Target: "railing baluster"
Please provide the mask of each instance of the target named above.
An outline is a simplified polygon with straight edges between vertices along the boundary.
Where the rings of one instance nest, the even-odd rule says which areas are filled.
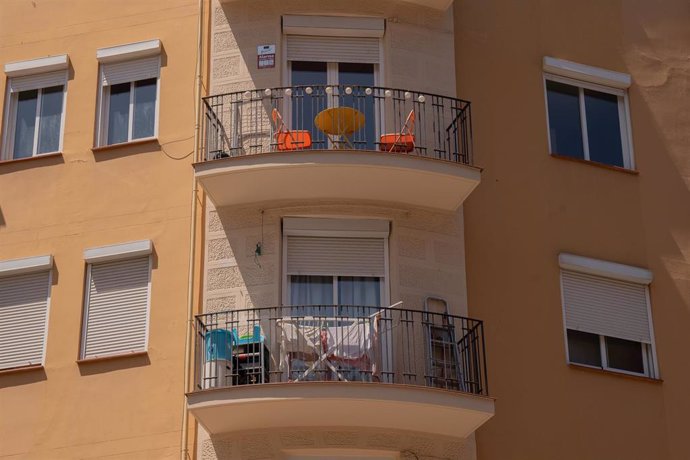
[[[352,109],[364,115],[364,125],[349,135],[353,149],[360,150],[383,150],[378,136],[385,134],[403,134],[402,130],[410,110],[414,110],[416,121],[411,132],[414,136],[414,146],[409,150],[403,143],[394,145],[392,152],[413,154],[468,164],[472,163],[472,124],[470,103],[464,100],[399,89],[351,85],[331,86],[328,95],[325,84],[252,90],[208,96],[203,99],[204,112],[202,132],[205,137],[201,145],[199,161],[209,161],[223,158],[288,150],[314,149],[329,150],[340,148],[348,144],[343,135],[334,135],[331,143],[325,133],[315,127],[314,117],[326,108],[340,107]],[[275,108],[283,118],[283,127],[274,122],[272,113]],[[299,133],[310,133],[312,147],[307,147]],[[336,115],[335,124],[343,123],[348,115]],[[276,136],[280,130],[292,141],[286,144],[285,136]]]

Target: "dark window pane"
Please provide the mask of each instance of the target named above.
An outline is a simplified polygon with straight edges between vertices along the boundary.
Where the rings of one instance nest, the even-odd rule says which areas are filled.
[[[552,153],[579,158],[584,158],[579,102],[579,89],[573,86],[547,80],[547,98],[551,149]]]
[[[353,317],[362,316],[368,316],[373,312],[369,309],[356,307],[380,307],[380,287],[381,285],[380,278],[374,277],[338,277],[338,304],[342,306],[339,310],[341,315]]]
[[[109,145],[128,141],[129,113],[130,91],[131,83],[121,83],[123,84],[112,85],[110,89],[108,113],[108,131],[107,144]]]
[[[644,373],[643,355],[642,344],[638,342],[609,337],[605,338],[606,343],[608,366],[612,368],[639,373]]]
[[[332,315],[333,295],[333,276],[294,275],[290,275],[290,304],[294,306],[291,310],[293,315],[300,316],[317,316]]]
[[[570,362],[594,366],[602,367],[601,357],[599,335],[567,329],[567,334],[569,357]]]
[[[353,139],[354,148],[375,150],[375,134],[376,126],[373,94],[367,96],[365,93],[365,88],[374,86],[374,64],[339,63],[339,85],[353,85],[353,91],[352,95],[341,94],[340,106],[352,107],[361,112],[365,115],[365,123],[364,128],[354,134]]]
[[[584,91],[590,160],[616,166],[624,167],[618,107],[618,96],[586,89]]]
[[[31,90],[29,91],[23,91],[18,94],[17,102],[16,119],[14,139],[13,159],[31,157],[33,154],[33,148],[35,131],[37,102],[38,100],[38,90]]]
[[[57,87],[46,88],[42,90],[41,104],[39,125],[38,154],[42,153],[55,152],[59,150],[60,133],[62,113],[63,97],[63,86],[55,86]]]
[[[293,86],[305,86],[322,85],[313,89],[312,95],[307,94],[304,88],[295,89],[291,99],[292,105],[291,130],[308,130],[311,134],[314,148],[326,148],[326,136],[314,127],[314,119],[316,115],[327,107],[327,101],[323,85],[327,84],[327,64],[323,62],[309,62],[293,61],[291,65],[291,80]]]
[[[156,94],[157,90],[157,81],[155,78],[135,82],[134,87],[134,114],[132,139],[138,139],[154,136],[155,118]]]

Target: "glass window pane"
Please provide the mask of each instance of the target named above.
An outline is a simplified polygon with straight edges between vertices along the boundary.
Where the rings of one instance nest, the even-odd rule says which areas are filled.
[[[109,93],[108,122],[107,144],[109,145],[128,141],[129,113],[130,91],[131,83],[121,83],[123,84],[111,85]]]
[[[599,335],[567,329],[567,335],[569,358],[570,362],[594,366],[602,367]]]
[[[295,88],[291,100],[292,105],[291,130],[306,130],[311,133],[313,148],[325,148],[327,144],[325,135],[314,127],[314,119],[316,115],[327,107],[327,102],[323,87],[327,84],[327,62],[311,62],[293,61],[291,65],[291,80],[293,86],[308,86],[321,85],[313,89],[312,95],[306,94],[303,88]]]
[[[132,139],[139,139],[154,136],[155,120],[155,113],[157,85],[157,79],[154,78],[135,82],[134,87],[134,114]]]
[[[38,97],[38,90],[31,90],[29,91],[23,91],[18,94],[17,101],[14,140],[13,159],[31,157],[33,152],[36,118],[36,113]]]
[[[39,126],[38,153],[42,153],[55,152],[59,150],[60,133],[63,101],[63,86],[54,86],[56,87],[46,88],[42,90],[41,104]]]
[[[367,316],[372,313],[368,309],[358,309],[355,307],[380,307],[380,287],[381,283],[380,278],[372,277],[338,277],[338,304],[345,307],[341,307],[341,314],[348,316]]]
[[[375,143],[377,140],[375,136],[376,129],[375,114],[373,94],[368,96],[364,93],[367,87],[373,87],[375,83],[374,78],[374,64],[339,63],[339,85],[353,85],[353,95],[342,95],[340,101],[340,106],[352,107],[364,114],[365,118],[365,123],[364,128],[354,134],[352,140],[355,148],[375,150]]]
[[[579,102],[579,89],[573,86],[548,80],[546,81],[551,153],[579,158],[584,158]]]
[[[611,165],[624,167],[618,107],[618,96],[586,89],[584,91],[590,160]]]
[[[607,353],[608,367],[638,373],[644,373],[643,355],[642,344],[638,342],[610,337],[605,338]]]
[[[333,277],[329,276],[297,275],[290,275],[290,304],[297,307],[292,309],[292,315],[307,316],[323,316],[332,314],[333,296]],[[303,306],[315,306],[309,309]],[[329,306],[326,308],[316,306]]]

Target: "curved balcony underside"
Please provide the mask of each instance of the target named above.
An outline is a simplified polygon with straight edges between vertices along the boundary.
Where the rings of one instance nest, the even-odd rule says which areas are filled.
[[[480,182],[480,172],[478,168],[459,163],[409,155],[360,150],[309,150],[311,151],[275,152],[226,158],[194,164],[196,176],[216,206],[227,206],[279,200],[340,200],[391,203],[450,211],[456,210]]]
[[[445,390],[408,385],[341,382],[298,382],[239,386],[199,391],[187,394],[188,407],[194,416],[211,435],[243,430],[318,426],[323,427],[363,427],[404,430],[463,438],[470,434],[494,415],[494,400],[487,397]]]

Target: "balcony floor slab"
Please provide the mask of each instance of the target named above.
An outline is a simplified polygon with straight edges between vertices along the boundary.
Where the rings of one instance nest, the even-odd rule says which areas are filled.
[[[186,395],[188,408],[197,420],[212,435],[246,430],[316,426],[323,427],[364,427],[412,431],[461,438],[465,438],[494,415],[494,402],[492,398],[453,391],[409,385],[347,382],[300,382],[296,383],[272,383],[256,385],[246,385],[198,391]]]
[[[459,163],[410,155],[358,150],[312,150],[310,151],[278,152],[239,156],[203,162],[194,164],[196,177],[217,207],[286,200],[340,200],[387,203],[449,211],[456,211],[480,181],[480,169]]]

